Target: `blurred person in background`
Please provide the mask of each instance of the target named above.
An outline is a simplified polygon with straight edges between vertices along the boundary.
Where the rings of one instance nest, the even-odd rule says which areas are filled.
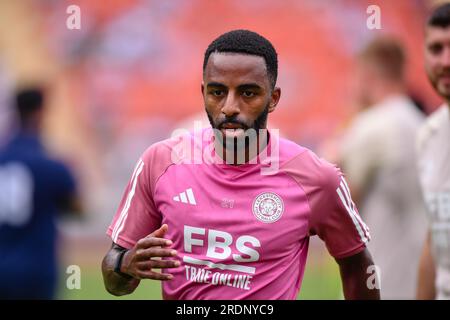
[[[421,246],[425,236],[424,219],[423,214],[424,210],[416,168],[415,155],[415,137],[424,117],[405,92],[405,53],[401,44],[393,38],[385,36],[372,40],[360,53],[357,59],[356,84],[357,103],[362,108],[352,121],[343,138],[339,153],[339,161],[351,187],[354,200],[359,207],[364,218],[371,230],[372,240],[369,247],[380,270],[382,295],[382,299],[413,299],[415,295],[415,282]]]
[[[75,179],[67,167],[62,163],[51,158],[43,147],[40,137],[45,104],[44,93],[40,88],[30,87],[17,92],[15,101],[19,125],[18,131],[12,138],[0,151],[0,299],[54,299],[58,273],[56,217],[60,210],[81,213],[81,208],[77,197]]]
[[[450,299],[450,114],[449,110],[450,100],[450,4],[447,3],[436,8],[428,19],[425,32],[425,66],[429,79],[435,90],[446,102],[429,117],[418,134],[418,163],[420,179],[427,207],[428,232],[420,261],[417,295],[417,299]]]

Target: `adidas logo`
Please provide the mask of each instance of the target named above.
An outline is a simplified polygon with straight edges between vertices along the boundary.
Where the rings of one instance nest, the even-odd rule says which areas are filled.
[[[196,201],[191,187],[184,192],[182,192],[178,195],[173,197],[173,200],[176,202],[188,203],[192,205],[196,205]]]

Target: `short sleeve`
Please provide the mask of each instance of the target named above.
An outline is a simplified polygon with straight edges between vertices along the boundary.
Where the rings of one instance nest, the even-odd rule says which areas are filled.
[[[363,250],[370,239],[369,229],[362,220],[352,199],[348,185],[340,170],[334,166],[328,165],[323,168],[321,176],[321,186],[320,191],[312,195],[313,199],[311,199],[312,209],[310,220],[310,234],[317,234],[324,242],[330,254],[335,258],[344,258],[358,253]]]
[[[146,159],[145,154],[139,159],[124,192],[118,208],[112,222],[107,231],[108,236],[110,236],[113,242],[128,249],[132,248],[138,240],[145,237],[159,227],[161,222],[161,218],[155,206],[152,195],[150,173],[151,175],[151,159]]]

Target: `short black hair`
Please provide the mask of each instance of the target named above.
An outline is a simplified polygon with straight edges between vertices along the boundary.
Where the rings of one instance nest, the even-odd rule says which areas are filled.
[[[16,92],[16,97],[15,101],[17,110],[21,123],[24,124],[35,112],[39,111],[43,108],[44,100],[44,94],[42,89],[34,87],[30,88],[21,89]]]
[[[212,53],[240,53],[259,56],[264,58],[270,83],[272,88],[276,85],[278,70],[278,64],[277,53],[269,40],[254,32],[247,30],[234,30],[221,35],[208,45],[208,47],[205,52],[203,66],[203,72],[204,72],[209,58]]]
[[[446,28],[450,25],[450,3],[446,3],[444,4],[439,6],[435,9],[434,9],[429,18],[427,22],[427,26]]]

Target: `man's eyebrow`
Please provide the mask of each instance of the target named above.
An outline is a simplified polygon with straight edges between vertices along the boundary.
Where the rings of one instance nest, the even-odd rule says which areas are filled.
[[[238,86],[239,89],[241,90],[258,89],[258,90],[263,88],[262,87],[262,86],[256,83],[249,83],[247,84],[243,84]]]
[[[212,87],[216,87],[225,88],[227,87],[223,84],[218,82],[211,82],[206,84],[208,85],[206,86],[207,88]]]
[[[436,40],[437,39],[433,40],[424,42],[427,44],[425,45],[433,45],[440,44],[444,43],[440,40]]]
[[[258,90],[262,89],[262,86],[256,83],[246,83],[238,86],[238,89],[241,90],[249,90],[253,89],[254,90]],[[221,83],[217,82],[209,82],[211,83],[207,83],[206,87],[209,88],[213,87],[218,88],[227,88],[227,86]]]

